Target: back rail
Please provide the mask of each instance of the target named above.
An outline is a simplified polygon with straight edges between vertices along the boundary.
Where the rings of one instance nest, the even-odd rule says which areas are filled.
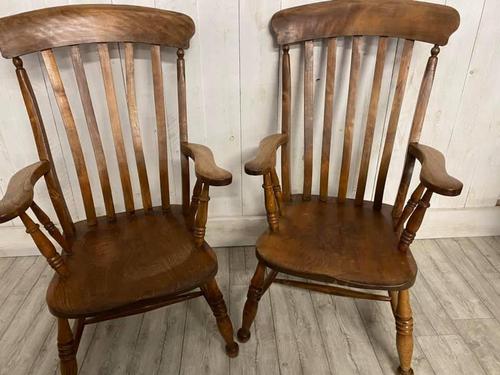
[[[383,197],[391,156],[393,150],[394,142],[405,92],[409,69],[414,45],[414,41],[405,39],[399,69],[395,92],[394,94],[390,116],[385,139],[384,147],[382,153],[379,170],[377,178],[374,205],[374,209],[380,209],[382,205]]]
[[[125,43],[125,55],[126,89],[127,104],[133,144],[134,151],[137,167],[143,205],[145,210],[152,210],[152,202],[145,160],[141,136],[140,126],[138,116],[138,112],[136,96],[134,59],[134,45],[131,43]]]
[[[96,213],[91,188],[84,156],[75,122],[59,71],[55,56],[52,50],[44,50],[41,53],[55,97],[63,122],[65,128],[78,178],[87,220],[90,226],[96,224]]]

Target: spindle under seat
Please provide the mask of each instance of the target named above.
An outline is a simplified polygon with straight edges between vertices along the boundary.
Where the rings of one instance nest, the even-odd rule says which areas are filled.
[[[354,200],[348,199],[340,204],[336,198],[330,198],[325,202],[314,196],[308,201],[302,201],[302,195],[293,195],[291,201],[285,204],[277,232],[267,231],[258,239],[256,247],[256,256],[270,268],[280,272],[323,282],[334,283],[351,287],[381,290],[402,290],[412,286],[416,278],[417,268],[411,251],[403,252],[398,250],[399,235],[394,231],[393,220],[391,214],[392,206],[384,204],[380,210],[374,210],[372,201],[357,205]]]
[[[158,208],[148,211],[140,210],[133,214],[117,214],[115,221],[109,221],[106,217],[98,218],[95,226],[89,226],[86,221],[75,223],[76,233],[71,255],[66,255],[64,260],[69,272],[69,277],[62,278],[56,273],[50,284],[47,294],[47,300],[50,311],[55,315],[62,318],[81,318],[139,303],[144,305],[149,300],[166,299],[202,286],[217,273],[217,260],[215,254],[206,242],[200,247],[196,246],[192,235],[185,224],[181,206],[172,205],[168,211]]]

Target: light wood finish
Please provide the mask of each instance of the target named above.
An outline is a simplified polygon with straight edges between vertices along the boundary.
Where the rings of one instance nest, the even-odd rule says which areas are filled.
[[[153,14],[148,8],[123,5],[94,4],[90,5],[76,5],[48,8],[19,14],[3,18],[0,24],[0,44],[3,57],[9,58],[34,52],[64,46],[91,43],[131,42],[163,45],[179,48],[187,48],[195,29],[192,19],[186,15],[180,13],[156,9]]]
[[[385,137],[385,141],[380,162],[380,165],[377,178],[374,202],[374,206],[377,210],[381,207],[389,166],[394,145],[395,138],[404,97],[410,64],[413,50],[414,42],[410,40],[406,40],[403,47],[396,86],[392,104],[391,111]]]
[[[31,85],[20,57],[13,58],[41,161],[23,169],[13,176],[11,184],[0,201],[0,223],[19,218],[38,249],[55,272],[46,293],[46,301],[50,312],[59,319],[53,330],[53,341],[57,338],[61,374],[77,375],[78,346],[89,347],[82,341],[84,328],[96,323],[139,314],[203,296],[212,310],[229,357],[237,357],[239,348],[233,338],[233,329],[222,294],[214,278],[218,270],[217,258],[205,239],[210,185],[221,186],[231,184],[232,175],[216,165],[212,152],[205,146],[187,143],[187,113],[184,52],[195,29],[190,18],[183,14],[141,7],[88,5],[51,8],[0,19],[0,28],[7,34],[14,30],[19,35],[14,41],[0,37],[0,47],[5,57],[12,53],[40,52],[63,122],[78,178],[87,220],[73,223],[69,216],[54,169],[49,143]],[[150,94],[155,106],[159,156],[159,173],[161,180],[161,207],[153,207],[139,120],[136,86],[135,46],[138,42],[150,44],[154,87]],[[169,205],[167,135],[161,52],[161,47],[176,47],[178,58],[179,130],[181,153],[183,189],[183,205]],[[96,42],[126,212],[115,213],[107,164],[79,45]],[[124,47],[124,66],[125,92],[129,118],[131,142],[136,162],[143,208],[136,211],[115,83],[109,47],[110,42],[118,42],[118,53]],[[69,48],[87,127],[78,129],[52,47]],[[85,130],[89,131],[107,215],[97,218],[87,165],[80,140]],[[42,176],[46,176],[50,196],[63,226],[64,234],[59,231],[49,216],[33,201],[34,185]],[[193,204],[190,208],[188,157],[192,157],[199,180],[193,195]],[[26,211],[29,207],[48,233],[44,233]],[[40,333],[36,326],[42,323],[32,314],[33,332]],[[12,352],[7,365],[11,374],[11,365],[19,354]],[[47,359],[52,362],[56,357],[55,344]],[[75,319],[74,331],[70,328],[68,319]],[[54,243],[61,245],[63,253],[58,253]],[[20,371],[31,371],[22,363]],[[109,347],[117,344],[114,339],[108,342]],[[40,338],[33,336],[32,343]]]
[[[90,182],[79,136],[76,125],[65,90],[56,60],[55,56],[52,50],[44,50],[41,53],[60,113],[65,128],[78,178],[88,224],[95,224],[96,220],[96,215]]]
[[[321,161],[320,190],[320,196],[321,200],[326,200],[328,196],[328,184],[330,160],[330,153],[332,138],[333,105],[334,99],[335,72],[336,70],[336,53],[337,47],[336,38],[328,39],[327,50],[327,62],[326,73],[325,98],[322,142]]]
[[[93,148],[98,169],[99,177],[107,215],[110,219],[114,219],[115,213],[106,160],[102,143],[92,102],[85,70],[81,55],[79,46],[72,46],[71,53],[72,62],[80,95],[89,133]]]
[[[109,49],[107,44],[98,44],[98,50],[103,79],[106,95],[106,99],[113,138],[116,155],[117,159],[123,194],[126,210],[131,213],[135,210],[131,183],[129,170],[123,137],[119,113],[115,86],[113,78],[110,58]]]
[[[289,44],[304,45],[304,175],[302,195],[294,195],[282,202],[271,187],[279,193],[280,181],[272,174],[262,172],[274,165],[276,157],[272,155],[280,144],[267,138],[261,143],[256,159],[246,164],[246,173],[264,176],[265,203],[269,227],[256,241],[256,254],[259,264],[244,307],[239,339],[247,342],[258,304],[255,290],[261,288],[263,267],[286,275],[272,282],[326,294],[390,302],[389,309],[396,321],[397,345],[400,362],[399,374],[412,375],[412,356],[419,364],[421,353],[419,347],[413,345],[413,325],[408,290],[415,284],[417,269],[410,247],[423,220],[433,194],[452,196],[460,194],[463,184],[446,173],[444,158],[438,151],[418,143],[429,99],[440,45],[444,45],[460,23],[458,13],[450,7],[408,0],[338,0],[310,4],[282,10],[274,14],[270,24],[277,42],[283,48],[282,111],[282,133],[288,136],[286,145],[292,141],[289,132],[291,108],[289,100],[290,88]],[[416,106],[399,193],[394,207],[383,203],[385,187],[403,105],[415,40],[433,44]],[[336,60],[336,37],[342,37],[345,46],[352,42],[343,143],[337,197],[329,197],[329,177],[334,97]],[[325,90],[319,195],[312,193],[313,150],[314,60],[315,46],[327,48],[321,55],[326,57]],[[363,58],[366,36],[378,36],[378,45],[369,101],[356,189],[349,189],[357,157],[352,148],[358,144],[353,135],[364,133],[355,129],[358,113],[364,113],[358,93],[364,85],[360,82],[361,67],[372,61]],[[307,346],[297,343],[296,350],[285,350],[285,359],[295,367],[300,366],[303,372],[327,373],[328,369],[321,365],[321,351],[312,344]],[[374,198],[365,198],[374,140],[380,126],[382,135]],[[388,61],[389,37],[398,38],[394,60],[397,76],[387,90],[383,83]],[[420,184],[403,210],[415,160],[421,162]],[[377,124],[382,92],[389,97],[387,121]],[[313,351],[319,357],[306,364],[295,358],[305,351]],[[306,332],[298,326],[296,335],[312,343],[313,330],[309,324]],[[298,314],[283,295],[277,306],[285,304],[294,311],[279,310],[281,314]],[[379,322],[374,329],[380,335],[386,335],[387,326]],[[419,373],[430,372],[428,363],[415,366]],[[350,288],[381,290],[386,293],[368,293]],[[387,363],[379,363],[383,373],[393,371]],[[281,176],[290,176],[290,165],[286,161],[281,168],[287,168]],[[421,331],[430,332],[430,322],[424,322]],[[300,277],[317,282],[298,281],[290,277]],[[390,348],[377,349],[376,353],[387,353]],[[338,284],[349,288],[326,285],[321,283]],[[356,199],[349,199],[353,190]]]
[[[285,44],[282,49],[283,50],[282,59],[282,104],[281,102],[282,110],[282,133],[286,135],[290,140],[291,124],[291,78],[290,65],[289,46]],[[290,158],[290,147],[287,141],[283,146],[281,152],[281,169],[283,185],[283,191],[285,200],[289,201],[291,194]]]
[[[10,180],[3,198],[0,201],[0,223],[8,222],[22,213],[32,204],[34,195],[34,185],[40,178],[48,173],[50,169],[50,165],[47,160],[38,162],[26,167],[14,174]]]
[[[358,181],[356,192],[356,203],[359,204],[363,203],[365,193],[368,170],[371,157],[371,153],[373,142],[374,131],[376,123],[381,89],[384,68],[388,41],[387,36],[379,38],[373,82],[371,90],[371,95],[366,124],[364,138]]]
[[[314,46],[313,41],[306,41],[304,44],[304,171],[303,194],[303,199],[308,201],[311,197],[312,180],[313,166],[313,125],[314,87],[313,65],[314,57]]]
[[[153,45],[151,48],[152,72],[153,76],[154,98],[155,104],[156,126],[158,141],[159,167],[160,169],[160,185],[162,205],[162,209],[168,209],[170,205],[170,191],[169,187],[167,133],[167,128],[165,106],[164,88],[163,81],[163,72],[161,62],[161,47],[158,45]]]
[[[140,127],[138,117],[138,112],[136,96],[135,81],[134,54],[134,47],[132,43],[125,43],[125,61],[126,83],[126,88],[127,104],[133,143],[134,152],[137,165],[142,199],[144,209],[149,210],[152,208],[151,196],[144,155],[141,137]]]
[[[357,36],[352,39],[351,69],[350,73],[348,97],[347,103],[346,118],[344,130],[344,137],[342,157],[338,196],[340,204],[346,200],[351,160],[353,136],[353,132],[356,110],[356,102],[361,60],[361,38]]]
[[[376,36],[388,36],[422,41],[434,44],[445,45],[453,32],[458,28],[460,19],[458,12],[451,7],[408,0],[336,0],[304,5],[279,11],[272,18],[271,25],[279,44],[289,44],[306,40],[345,36],[369,35]],[[347,18],[351,22],[346,22]]]
[[[314,369],[324,373],[339,375],[360,373],[393,374],[398,365],[392,312],[388,303],[348,299],[274,284],[260,299],[255,320],[250,330],[252,338],[245,345],[241,345],[238,358],[228,361],[220,347],[222,339],[213,340],[211,332],[216,330],[208,305],[202,299],[195,299],[137,316],[85,326],[78,353],[81,374],[105,372],[114,375],[126,370],[136,374],[183,372],[187,375],[203,373],[204,367],[238,374],[244,371],[254,371],[263,374],[291,374]],[[484,313],[461,320],[455,313],[467,292],[471,296],[478,292],[470,306],[482,307],[493,314],[497,308],[491,302],[500,299],[500,294],[493,287],[500,270],[495,270],[484,254],[500,254],[499,240],[491,237],[476,239],[452,239],[415,241],[414,254],[418,259],[431,258],[439,263],[421,262],[419,278],[409,294],[414,318],[414,373],[419,374],[493,374],[499,371],[498,352],[500,323],[497,317],[485,317]],[[44,307],[45,290],[52,271],[42,259],[27,258],[0,258],[0,278],[3,282],[0,288],[0,340],[0,370],[13,375],[30,374],[53,375],[57,366],[57,321]],[[231,289],[230,314],[239,323],[249,282],[257,266],[253,248],[215,249],[219,262],[219,272],[216,278],[223,293]],[[203,351],[203,361],[192,361],[195,351]],[[435,286],[434,281],[451,277],[456,277],[454,284],[442,281]],[[32,316],[37,316],[39,324],[33,325]],[[455,292],[457,286],[462,288],[460,295]],[[440,298],[445,292],[449,298]]]
[[[288,140],[288,136],[285,132],[284,134],[274,134],[266,137],[260,142],[258,150],[254,159],[245,163],[245,173],[252,175],[263,175],[270,172],[271,170],[275,168],[276,162],[276,152],[279,147],[286,147]]]

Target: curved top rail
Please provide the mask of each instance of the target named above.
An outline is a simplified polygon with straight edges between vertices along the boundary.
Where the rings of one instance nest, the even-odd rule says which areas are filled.
[[[91,43],[120,42],[130,42],[163,45],[179,48],[187,48],[195,30],[194,23],[190,17],[182,13],[136,6],[99,4],[101,5],[75,5],[47,8],[18,14],[6,17],[0,19],[0,49],[3,56],[9,58],[47,49],[71,45]]]
[[[271,26],[276,36],[279,45],[288,44],[309,40],[342,36],[382,36],[395,37],[421,41],[439,45],[446,45],[451,34],[458,28],[460,21],[460,14],[452,7],[411,0],[332,0],[284,9],[274,14],[271,21]]]

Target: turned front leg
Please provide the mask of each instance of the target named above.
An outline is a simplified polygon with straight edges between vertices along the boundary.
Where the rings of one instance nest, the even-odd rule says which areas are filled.
[[[215,279],[211,279],[207,284],[202,287],[202,290],[207,301],[215,317],[219,331],[226,343],[226,352],[229,357],[237,357],[239,350],[238,344],[234,340],[232,323],[227,312],[227,308],[222,295]]]
[[[400,375],[410,375],[414,373],[411,367],[413,348],[413,323],[412,312],[410,304],[410,299],[409,290],[403,290],[398,293],[398,300],[395,317],[396,321],[396,329],[397,333],[396,338],[396,343],[400,362],[400,366],[398,370]]]
[[[67,319],[58,318],[58,330],[57,343],[60,362],[61,375],[77,375],[78,370],[76,358],[76,348],[71,329]]]

